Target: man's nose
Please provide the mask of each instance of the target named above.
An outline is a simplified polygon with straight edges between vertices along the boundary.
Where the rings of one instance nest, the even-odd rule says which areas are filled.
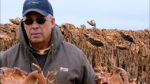
[[[37,29],[39,26],[39,25],[35,20],[31,26],[33,29]]]

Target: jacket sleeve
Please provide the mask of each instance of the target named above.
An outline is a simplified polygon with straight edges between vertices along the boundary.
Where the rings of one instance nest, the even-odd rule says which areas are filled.
[[[83,61],[83,83],[81,84],[97,84],[96,80],[95,79],[95,73],[91,65],[85,55],[84,54]]]
[[[2,67],[6,67],[6,56],[4,56],[4,52],[1,52],[0,55],[0,69]]]
[[[1,51],[0,54],[0,68],[1,68],[2,56]]]

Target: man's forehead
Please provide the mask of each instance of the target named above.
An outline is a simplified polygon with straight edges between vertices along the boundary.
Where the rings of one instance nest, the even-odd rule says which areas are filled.
[[[28,18],[44,18],[42,17],[46,18],[50,18],[53,17],[49,14],[48,16],[44,16],[40,14],[35,12],[32,12],[27,14],[23,17],[23,21],[27,19]]]
[[[35,12],[30,12],[28,13],[24,16],[29,17],[35,16],[38,17],[45,17],[39,13]]]

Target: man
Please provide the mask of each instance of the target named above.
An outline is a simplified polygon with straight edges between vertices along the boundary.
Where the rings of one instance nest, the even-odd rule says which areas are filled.
[[[6,51],[2,54],[0,62],[1,62],[1,67],[11,67],[9,68],[18,67],[27,72],[31,72],[37,69],[31,64],[34,63],[40,66],[45,76],[47,76],[48,71],[51,71],[57,69],[57,70],[61,70],[56,76],[61,84],[95,84],[94,77],[95,79],[95,75],[93,70],[84,53],[79,49],[73,45],[69,43],[63,41],[63,38],[61,32],[57,26],[55,24],[55,19],[53,16],[53,10],[50,3],[46,0],[27,0],[24,2],[23,11],[23,18],[20,25],[19,32],[19,43]]]

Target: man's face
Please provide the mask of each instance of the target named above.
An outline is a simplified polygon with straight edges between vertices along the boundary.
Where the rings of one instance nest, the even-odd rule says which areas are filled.
[[[23,22],[25,30],[29,39],[31,44],[38,44],[36,43],[46,44],[50,42],[52,29],[54,28],[55,24],[55,19],[51,16],[50,15],[46,16],[46,17],[39,14],[40,13],[30,12],[32,13],[28,13],[23,19]],[[45,19],[45,23],[44,21]]]

